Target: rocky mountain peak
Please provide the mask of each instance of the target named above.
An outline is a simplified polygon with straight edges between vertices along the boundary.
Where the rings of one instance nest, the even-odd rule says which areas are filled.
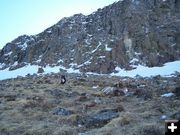
[[[24,35],[19,37],[6,45],[0,52],[0,57],[1,69],[9,68],[12,70],[28,64],[28,63],[36,65],[45,66],[48,64],[52,66],[62,66],[68,68],[78,69],[82,72],[86,72],[107,73],[116,72],[116,67],[128,69],[134,68],[134,66],[139,64],[152,67],[153,66],[159,66],[167,62],[180,59],[180,55],[179,51],[180,45],[180,34],[179,19],[180,15],[179,8],[180,3],[176,0],[120,0],[93,13],[87,16],[81,14],[77,14],[70,17],[66,17],[62,19],[56,24],[49,28],[48,28],[41,33],[33,36]]]

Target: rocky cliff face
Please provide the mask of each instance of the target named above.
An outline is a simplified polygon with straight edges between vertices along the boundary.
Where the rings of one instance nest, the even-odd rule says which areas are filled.
[[[44,66],[48,64],[53,66],[60,65],[69,68],[79,69],[83,72],[109,73],[114,72],[117,66],[122,68],[129,69],[133,68],[133,66],[139,64],[149,66],[159,66],[166,62],[172,61],[180,59],[180,2],[177,0],[122,0],[99,10],[87,16],[81,14],[77,14],[68,18],[64,18],[54,25],[38,35],[30,36],[24,35],[19,37],[6,45],[0,52],[0,68],[3,69],[8,67],[12,70],[23,66],[29,63]]]

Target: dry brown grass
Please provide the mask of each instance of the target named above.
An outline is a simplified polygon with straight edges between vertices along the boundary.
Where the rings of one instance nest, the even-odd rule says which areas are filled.
[[[0,133],[3,135],[13,134],[32,135],[32,134],[39,135],[77,135],[79,132],[94,135],[143,135],[147,134],[160,135],[163,133],[164,121],[160,119],[162,115],[166,115],[170,112],[176,112],[179,108],[179,100],[177,97],[163,98],[160,95],[167,92],[166,89],[160,89],[160,85],[167,78],[159,78],[158,83],[152,79],[143,80],[142,78],[138,79],[128,79],[123,84],[123,79],[115,77],[110,78],[102,76],[103,77],[95,77],[77,80],[71,77],[65,85],[58,84],[58,79],[50,76],[47,78],[52,82],[44,81],[42,77],[38,77],[33,79],[22,78],[6,81],[0,81],[1,85],[0,93]],[[104,109],[113,109],[117,110],[119,117],[112,119],[102,127],[93,129],[91,128],[80,126],[78,122],[82,117],[91,115]],[[100,90],[107,86],[112,86],[119,82],[120,87],[124,87],[124,85],[130,90],[135,93],[130,96],[112,96],[106,95]],[[64,108],[68,110],[72,110],[73,114],[67,116],[59,115],[53,115],[52,110],[57,107]],[[176,83],[172,81],[178,79],[168,79],[166,88],[169,88],[171,92],[173,88],[168,85]],[[99,85],[96,90],[91,87]],[[38,85],[39,80],[43,80]],[[139,88],[142,83],[143,87]],[[136,81],[138,85],[136,89]],[[56,96],[56,92],[60,94]]]

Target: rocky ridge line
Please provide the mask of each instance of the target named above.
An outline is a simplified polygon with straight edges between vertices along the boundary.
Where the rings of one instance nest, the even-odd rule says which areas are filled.
[[[0,69],[4,69],[9,67],[9,70],[13,70],[24,66],[30,63],[30,64],[44,66],[48,65],[55,66],[61,65],[67,68],[80,69],[81,72],[85,72],[108,73],[115,72],[115,68],[118,67],[128,69],[132,69],[134,64],[135,65],[139,64],[151,67],[156,66],[160,66],[167,62],[178,60],[180,59],[180,55],[179,51],[180,45],[180,29],[179,24],[180,12],[179,10],[180,2],[176,0],[130,0],[126,0],[122,1],[119,1],[101,9],[99,9],[95,12],[87,16],[79,14],[66,18],[61,19],[58,23],[47,29],[40,34],[29,36],[26,35],[20,36],[11,42],[6,44],[4,48],[0,52]]]

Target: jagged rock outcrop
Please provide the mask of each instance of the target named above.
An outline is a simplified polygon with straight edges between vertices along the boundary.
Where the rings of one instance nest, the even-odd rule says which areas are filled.
[[[3,69],[8,67],[12,70],[25,65],[29,63],[44,66],[48,64],[53,66],[57,65],[61,65],[67,68],[79,69],[83,72],[110,73],[115,71],[116,66],[127,69],[131,69],[135,64],[140,64],[148,66],[159,66],[166,62],[172,61],[180,59],[180,2],[177,0],[122,0],[99,10],[87,16],[81,14],[77,14],[68,18],[64,18],[54,25],[38,35],[32,36],[23,35],[9,43],[0,51],[0,61],[1,65],[0,68]]]

